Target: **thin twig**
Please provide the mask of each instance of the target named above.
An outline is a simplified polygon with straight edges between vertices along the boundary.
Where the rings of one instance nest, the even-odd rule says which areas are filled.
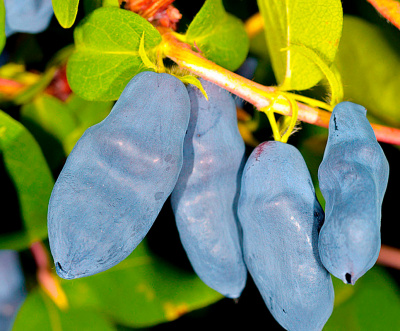
[[[29,247],[35,260],[37,267],[37,279],[39,284],[43,290],[53,301],[60,309],[68,309],[68,301],[66,296],[61,286],[58,278],[52,273],[50,265],[50,259],[49,254],[46,248],[42,242],[39,241],[34,243]]]
[[[180,66],[203,78],[216,84],[254,105],[258,110],[269,106],[272,101],[272,97],[276,96],[279,91],[273,87],[267,87],[247,79],[217,65],[195,52],[186,44],[176,39],[173,34],[167,31],[163,35],[164,43],[163,50],[165,55]],[[330,113],[319,108],[311,107],[298,101],[298,120],[326,128],[329,127]],[[396,145],[400,145],[400,129],[385,126],[376,124],[371,124],[374,130],[377,139],[382,142]],[[291,115],[291,107],[287,104],[278,104],[273,110],[283,115]]]
[[[379,13],[395,26],[399,29],[400,29],[400,3],[396,0],[367,0]]]
[[[400,249],[392,247],[386,245],[382,245],[379,256],[377,262],[378,264],[400,270]]]

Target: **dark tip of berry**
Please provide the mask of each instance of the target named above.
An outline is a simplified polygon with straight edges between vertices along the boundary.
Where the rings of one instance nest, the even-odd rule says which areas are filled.
[[[345,277],[347,284],[351,284],[352,277],[351,274],[347,273],[346,273]]]
[[[61,264],[59,262],[55,262],[57,263],[54,265],[56,265],[56,269],[61,270],[59,271],[63,271]]]

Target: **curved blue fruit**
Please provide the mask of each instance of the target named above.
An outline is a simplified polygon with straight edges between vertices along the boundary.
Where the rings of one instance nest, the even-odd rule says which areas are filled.
[[[239,297],[245,285],[247,272],[243,259],[236,213],[239,188],[245,148],[237,126],[236,107],[233,99],[228,92],[209,82],[200,80],[209,98],[208,102],[198,89],[192,86],[188,87],[191,104],[191,115],[189,125],[184,144],[184,161],[181,173],[176,186],[172,194],[171,200],[181,240],[193,267],[199,277],[209,286],[227,297],[235,298]]]
[[[11,327],[16,314],[19,307],[22,303],[26,296],[24,277],[21,268],[17,252],[9,250],[0,250],[0,330],[4,331],[11,330]]]
[[[332,113],[329,126],[329,135],[323,159],[318,171],[319,183],[323,195],[326,201],[326,219],[319,236],[319,252],[323,264],[333,275],[341,279],[346,283],[352,284],[374,265],[378,257],[381,244],[380,234],[381,212],[381,207],[388,180],[389,170],[389,164],[374,134],[373,130],[366,117],[366,108],[350,102],[342,102],[335,107]]]
[[[106,270],[126,258],[141,241],[149,230],[166,200],[176,184],[183,162],[183,143],[190,115],[190,103],[187,91],[183,83],[171,75],[144,72],[135,76],[126,87],[108,117],[100,123],[88,129],[77,143],[70,155],[54,187],[49,204],[48,221],[50,247],[56,266],[57,273],[62,277],[69,279],[87,276]]]
[[[318,255],[318,231],[323,221],[324,213],[316,198],[314,189],[308,169],[299,151],[291,145],[273,141],[260,144],[252,153],[245,166],[243,174],[238,209],[239,218],[243,231],[243,249],[246,265],[270,312],[279,323],[287,330],[321,330],[331,314],[333,308],[334,292],[330,275],[323,266]]]
[[[4,2],[6,13],[6,23],[5,28],[6,36],[10,36],[12,34],[17,32],[34,33],[38,33],[44,31],[50,23],[53,13],[52,0],[4,0]]]

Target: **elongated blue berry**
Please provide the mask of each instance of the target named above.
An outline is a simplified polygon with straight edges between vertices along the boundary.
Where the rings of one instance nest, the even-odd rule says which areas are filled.
[[[208,102],[200,91],[192,86],[188,88],[191,104],[191,115],[189,125],[184,144],[184,162],[180,176],[172,195],[172,204],[181,240],[193,267],[197,274],[207,285],[228,297],[235,298],[239,297],[245,285],[247,272],[244,264],[240,242],[240,238],[237,220],[237,202],[244,155],[244,143],[238,131],[235,102],[228,92],[209,82],[201,80],[203,86],[208,96]]]
[[[4,2],[6,13],[6,20],[5,31],[7,36],[17,32],[34,33],[38,33],[44,31],[49,24],[53,15],[52,0],[4,0]]]
[[[352,284],[374,265],[378,257],[381,244],[380,234],[381,214],[381,207],[388,180],[389,170],[389,165],[383,152],[366,117],[366,108],[350,102],[343,102],[334,107],[329,126],[329,135],[323,159],[318,174],[321,191],[326,201],[326,219],[321,231],[319,241],[319,252],[324,266],[335,276],[341,279],[346,283]]]
[[[146,235],[176,183],[182,166],[183,156],[183,143],[190,114],[190,103],[187,91],[183,83],[171,75],[145,72],[135,76],[126,87],[108,117],[103,121],[87,130],[73,149],[54,187],[49,204],[48,222],[50,246],[56,266],[57,273],[64,278],[73,278],[87,276],[103,271],[115,265],[127,257]]]
[[[239,219],[243,229],[243,249],[246,265],[270,312],[285,329],[300,331],[321,330],[332,312],[334,295],[331,277],[320,261],[318,254],[318,231],[323,221],[324,213],[316,198],[314,189],[308,169],[299,151],[291,145],[273,141],[260,144],[252,153],[245,166],[243,174],[238,209]]]

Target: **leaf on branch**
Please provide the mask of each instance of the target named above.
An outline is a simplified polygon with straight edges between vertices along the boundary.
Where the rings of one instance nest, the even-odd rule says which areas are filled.
[[[241,20],[227,13],[224,8],[221,0],[207,0],[202,7],[189,26],[186,35],[186,41],[201,50],[208,59],[229,70],[234,71],[243,63],[247,55],[249,47],[249,40]]]
[[[55,15],[58,21],[63,28],[69,28],[74,24],[78,10],[79,0],[52,0],[53,7]]]
[[[0,111],[0,151],[5,168],[14,185],[18,198],[21,216],[23,223],[23,230],[9,234],[0,236],[0,249],[21,249],[26,248],[35,241],[41,240],[47,237],[47,207],[54,182],[50,171],[39,146],[30,133],[18,122],[5,113]],[[3,223],[16,221],[5,218]]]
[[[288,0],[284,1],[278,0],[258,0],[258,5],[263,18],[267,39],[267,43],[276,79],[283,90],[303,90],[312,87],[322,79],[323,75],[315,62],[311,60],[291,47],[293,44],[305,46],[315,52],[328,67],[332,64],[336,54],[341,34],[343,18],[341,0],[320,0],[302,1]]]
[[[144,48],[151,61],[154,56],[156,48],[161,43],[161,35],[147,20],[132,12],[113,7],[104,7],[96,10],[84,20],[74,31],[76,50],[69,60],[67,68],[67,77],[73,91],[85,99],[90,100],[105,101],[116,100],[130,80],[141,71],[148,70],[144,64],[139,54],[140,40],[144,32],[145,39]]]
[[[334,106],[343,100],[343,87],[340,74],[333,64],[331,69],[313,50],[305,46],[292,44],[290,47],[292,49],[290,50],[300,54],[314,63],[319,69],[323,74],[327,81],[329,85],[330,93],[331,93],[330,102],[331,106]]]

